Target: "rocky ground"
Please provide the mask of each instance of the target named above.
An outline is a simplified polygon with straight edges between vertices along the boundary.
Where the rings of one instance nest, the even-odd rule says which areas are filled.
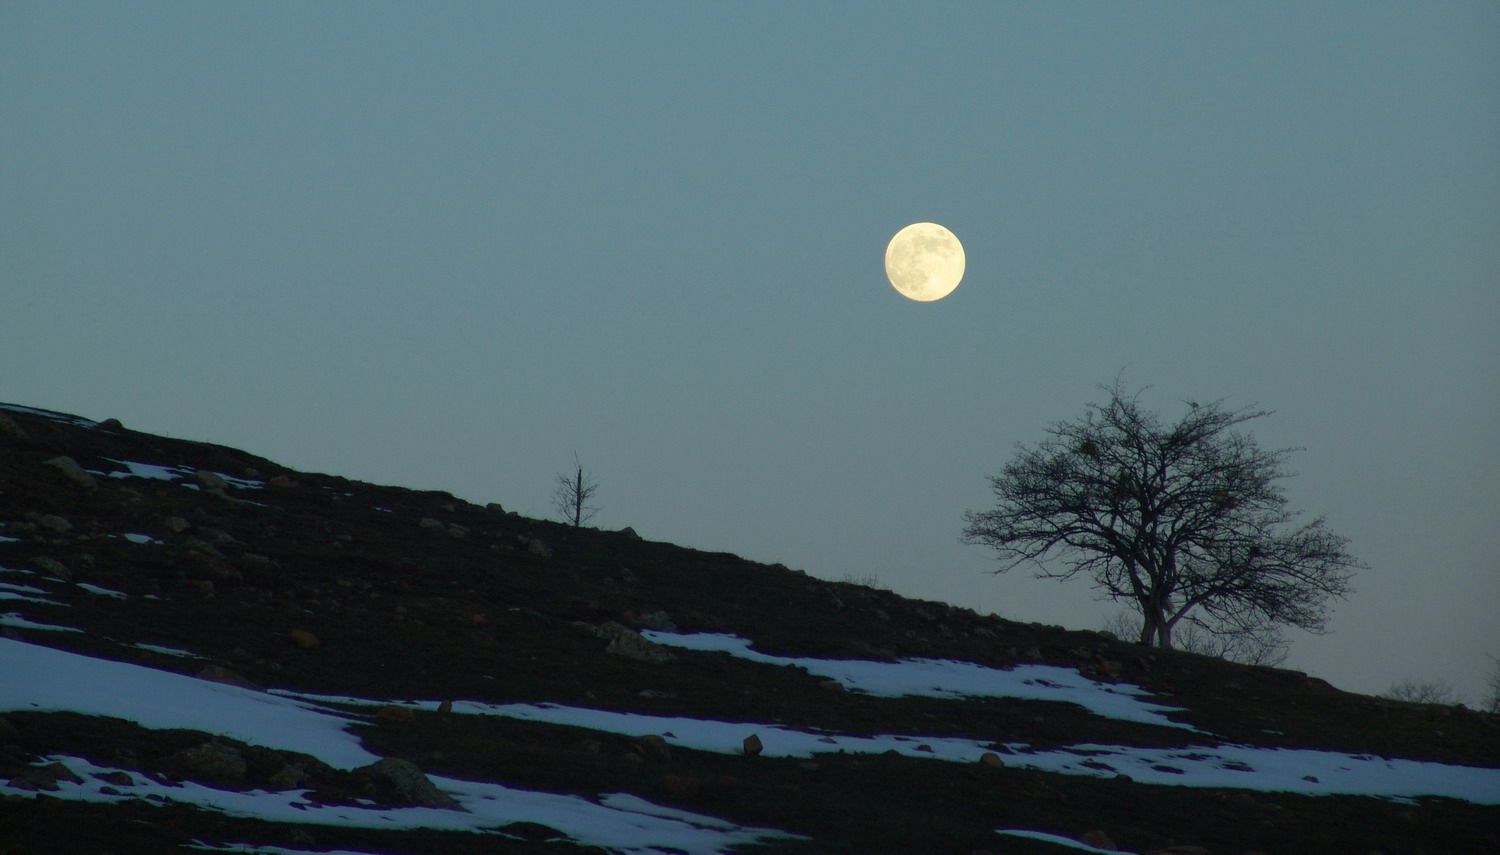
[[[600,710],[766,724],[849,735],[900,734],[1036,746],[1191,746],[1209,741],[1500,767],[1500,720],[1461,708],[1413,705],[1342,692],[1309,675],[1137,647],[1096,633],[1025,623],[752,562],[613,532],[571,528],[432,493],[295,471],[235,449],[135,432],[122,425],[15,408],[0,411],[0,557],[4,638],[239,686],[377,700],[352,727],[375,762],[344,768],[275,744],[251,744],[216,731],[147,727],[133,720],[14,705],[0,716],[0,853],[162,853],[204,844],[401,853],[601,851],[541,822],[517,822],[491,833],[420,828],[359,828],[241,816],[161,798],[91,803],[65,797],[81,770],[46,759],[66,754],[112,770],[105,786],[197,783],[223,792],[294,791],[316,805],[454,808],[432,778],[491,782],[562,795],[632,794],[661,806],[798,835],[766,840],[746,851],[825,853],[1068,852],[1056,842],[996,834],[996,829],[1035,829],[1107,850],[1190,853],[1468,853],[1500,851],[1500,807],[1452,798],[1385,798],[1142,783],[1120,775],[1057,774],[995,759],[967,764],[898,753],[821,753],[808,757],[688,749],[663,736],[618,733],[401,703],[408,700],[561,704]],[[872,697],[796,667],[777,667],[721,653],[653,645],[638,630],[734,633],[773,655],[889,661],[926,656],[1004,667],[1037,662],[1070,668],[1104,684],[1141,686],[1193,731],[1104,717],[1070,703],[1012,698]]]

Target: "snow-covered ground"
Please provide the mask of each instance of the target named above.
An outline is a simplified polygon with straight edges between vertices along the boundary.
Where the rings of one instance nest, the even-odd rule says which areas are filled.
[[[1092,681],[1073,669],[1030,664],[1004,669],[951,660],[917,659],[889,662],[772,656],[752,650],[752,641],[730,635],[647,632],[651,641],[683,648],[721,652],[770,665],[798,667],[870,696],[1009,697],[1074,703],[1100,716],[1188,731],[1205,744],[1176,749],[1094,744],[1039,748],[1022,743],[907,734],[855,735],[768,723],[651,715],[546,703],[508,704],[455,700],[452,713],[499,716],[633,736],[658,735],[676,747],[719,753],[741,753],[747,737],[756,735],[767,757],[810,757],[822,753],[886,753],[939,761],[973,763],[992,751],[1008,766],[1066,774],[1112,777],[1123,774],[1142,784],[1250,789],[1319,795],[1348,794],[1400,799],[1439,796],[1500,805],[1500,770],[1304,749],[1282,749],[1217,743],[1212,736],[1165,717],[1177,709],[1149,702],[1139,686]],[[0,637],[0,710],[66,711],[127,719],[148,728],[200,730],[252,744],[309,754],[336,768],[352,769],[378,760],[349,729],[370,707],[391,704],[435,711],[440,702],[362,698],[252,690]],[[740,843],[787,835],[775,829],[745,828],[721,819],[670,809],[621,792],[597,798],[535,792],[493,783],[429,776],[464,809],[330,807],[309,801],[301,790],[235,792],[187,782],[170,786],[133,772],[130,785],[107,784],[96,776],[122,770],[98,766],[80,757],[55,756],[43,762],[62,762],[84,779],[82,783],[61,782],[56,797],[91,801],[170,800],[266,821],[387,828],[420,827],[487,832],[523,820],[555,828],[578,842],[629,854],[673,850],[708,855]],[[0,568],[15,581],[0,581],[0,598],[13,607],[65,605],[45,598],[64,584],[26,571]],[[79,631],[9,613],[0,615],[0,624],[46,631]],[[1096,852],[1092,847],[1043,831],[997,828],[1000,834],[1031,837]],[[96,586],[81,586],[87,593],[114,599],[125,594]],[[135,643],[131,646],[189,657],[189,651]],[[25,791],[0,784],[0,795]]]
[[[1192,729],[1190,725],[1172,721],[1163,714],[1180,709],[1137,700],[1150,693],[1126,683],[1106,684],[1085,678],[1075,669],[1043,665],[1019,665],[1011,669],[1000,669],[963,661],[932,659],[911,659],[894,662],[771,656],[751,649],[752,641],[732,635],[708,633],[685,634],[646,630],[641,634],[656,643],[694,650],[725,652],[750,661],[802,668],[813,674],[838,681],[848,690],[879,696],[893,697],[916,695],[939,697],[1000,697],[1072,702],[1100,716],[1169,727]]]
[[[274,821],[389,829],[411,827],[488,832],[516,822],[533,822],[554,828],[580,843],[632,854],[674,850],[705,855],[764,838],[792,836],[772,829],[746,828],[715,818],[657,805],[629,794],[608,794],[596,802],[579,796],[534,792],[497,784],[429,776],[434,784],[461,804],[463,811],[432,808],[369,808],[327,806],[309,802],[300,790],[233,792],[190,782],[169,786],[130,772],[131,785],[107,784],[96,776],[122,771],[77,757],[58,755],[43,762],[61,762],[84,780],[81,784],[62,781],[53,796],[87,801],[172,800],[235,815]],[[67,711],[132,720],[147,728],[182,728],[220,734],[252,744],[309,754],[337,768],[353,768],[379,760],[345,729],[352,719],[321,709],[309,702],[0,638],[0,710]],[[0,794],[29,794],[21,789],[0,784]]]

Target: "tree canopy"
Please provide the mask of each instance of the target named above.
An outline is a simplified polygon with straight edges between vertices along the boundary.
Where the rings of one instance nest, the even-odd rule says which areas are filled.
[[[1318,633],[1325,627],[1327,599],[1349,593],[1348,581],[1360,564],[1344,548],[1348,540],[1327,530],[1323,516],[1300,524],[1278,483],[1289,476],[1283,462],[1294,449],[1265,450],[1238,427],[1270,412],[1188,402],[1182,417],[1170,425],[1141,406],[1138,393],[1126,394],[1118,381],[1106,387],[1107,403],[1090,405],[1082,418],[1049,425],[1047,439],[1031,448],[1023,444],[999,475],[989,477],[997,502],[993,510],[966,513],[965,541],[994,548],[1005,572],[1023,563],[1035,563],[1040,577],[1065,579],[1083,574],[1110,597],[1131,602],[1143,616],[1140,643],[1171,648],[1173,628],[1185,620],[1216,634],[1254,634],[1285,623]]]

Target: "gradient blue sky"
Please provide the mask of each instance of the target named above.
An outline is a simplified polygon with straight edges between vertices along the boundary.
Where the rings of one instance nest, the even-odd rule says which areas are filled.
[[[991,576],[992,556],[959,542],[963,510],[990,506],[985,479],[1054,420],[1076,417],[1117,372],[1173,417],[1185,397],[1276,410],[1253,427],[1264,446],[1301,446],[1288,487],[1296,506],[1326,515],[1368,565],[1322,638],[1298,634],[1290,663],[1351,690],[1380,691],[1396,678],[1446,679],[1475,701],[1500,634],[1500,7],[1492,3],[387,3],[7,2],[0,6],[0,400],[122,420],[130,427],[243,447],[295,467],[454,494],[545,517],[554,476],[579,456],[601,483],[599,525],[837,577],[874,576],[898,591],[1024,619],[1093,628],[1109,610],[1085,585]],[[940,303],[907,302],[883,280],[882,249],[898,228],[921,219],[946,224],[969,251],[966,281]]]

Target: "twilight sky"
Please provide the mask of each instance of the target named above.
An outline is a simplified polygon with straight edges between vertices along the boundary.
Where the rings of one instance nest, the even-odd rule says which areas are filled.
[[[899,592],[1031,620],[1092,629],[1112,610],[1084,584],[990,575],[991,553],[959,542],[963,511],[991,506],[986,478],[1053,421],[1077,417],[1117,373],[1171,418],[1187,398],[1275,410],[1251,427],[1265,447],[1300,446],[1287,487],[1296,507],[1324,515],[1367,565],[1321,638],[1298,632],[1289,665],[1369,693],[1401,678],[1446,680],[1475,702],[1500,635],[1500,6],[1491,3],[1137,4],[90,2],[10,0],[0,6],[0,400],[122,420],[129,427],[241,447],[297,468],[432,490],[548,517],[553,479],[578,456],[600,481],[598,525],[836,577],[875,577]],[[884,281],[883,247],[901,226],[928,219],[953,229],[969,253],[964,284],[936,304],[906,301]]]

